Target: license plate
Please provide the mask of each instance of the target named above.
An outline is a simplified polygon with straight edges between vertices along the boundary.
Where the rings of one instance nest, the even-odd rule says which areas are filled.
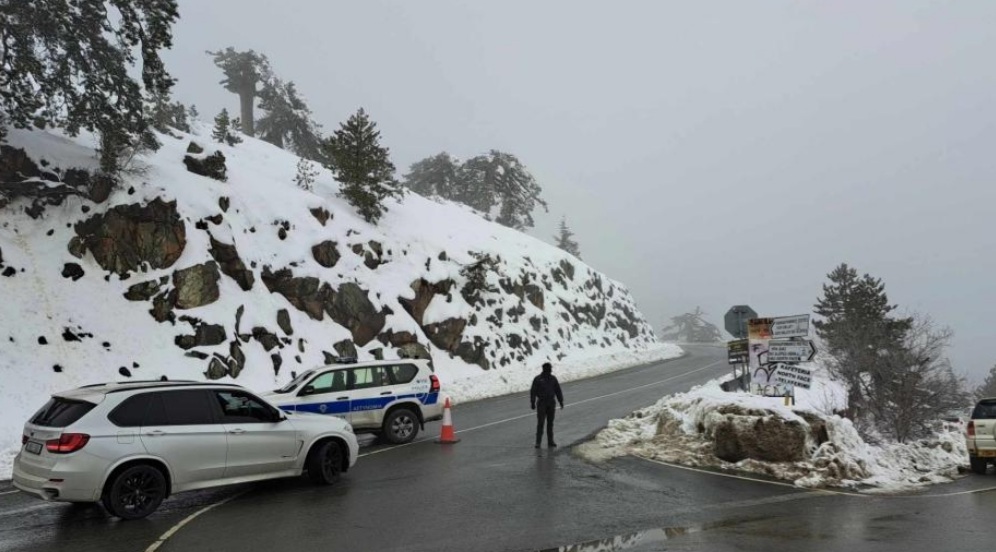
[[[996,457],[996,450],[980,450],[977,452],[977,456],[982,457]]]
[[[25,445],[25,450],[30,453],[35,454],[40,454],[42,448],[42,444],[38,442],[30,441]]]

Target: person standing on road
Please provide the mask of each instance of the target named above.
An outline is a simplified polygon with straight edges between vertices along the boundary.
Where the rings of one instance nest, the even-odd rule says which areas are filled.
[[[552,375],[552,365],[548,361],[542,365],[542,373],[534,378],[531,389],[530,396],[531,408],[537,411],[537,425],[535,447],[540,449],[544,425],[546,425],[546,430],[548,447],[556,447],[557,445],[554,440],[553,427],[557,402],[559,402],[561,410],[564,406],[564,400],[560,385],[556,377]]]

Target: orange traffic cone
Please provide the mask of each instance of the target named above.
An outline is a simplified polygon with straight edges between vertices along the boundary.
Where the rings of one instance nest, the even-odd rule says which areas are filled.
[[[453,426],[451,411],[450,399],[447,396],[444,406],[443,422],[440,437],[434,442],[438,444],[454,444],[459,442],[460,440],[455,434]]]

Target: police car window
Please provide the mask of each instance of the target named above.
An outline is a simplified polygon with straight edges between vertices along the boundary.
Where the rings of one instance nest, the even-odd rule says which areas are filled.
[[[336,371],[324,373],[313,379],[309,384],[314,389],[313,394],[323,393],[344,391],[347,389],[346,382],[346,370],[336,370]]]
[[[356,368],[351,370],[352,380],[350,389],[360,389],[378,387],[391,384],[384,367],[377,366],[373,367]]]
[[[274,419],[274,414],[271,408],[246,393],[234,391],[215,391],[214,393],[222,411],[224,423],[272,423]]]
[[[387,367],[389,373],[393,384],[403,384],[408,383],[414,379],[418,371],[414,365],[408,364],[400,364]]]

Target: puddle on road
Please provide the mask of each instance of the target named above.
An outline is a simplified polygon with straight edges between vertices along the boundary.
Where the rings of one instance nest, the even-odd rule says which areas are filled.
[[[750,520],[730,520],[695,526],[657,528],[604,539],[595,540],[554,548],[543,549],[538,552],[612,552],[650,546],[680,537],[713,529],[733,526],[749,521],[757,521],[757,519]]]

